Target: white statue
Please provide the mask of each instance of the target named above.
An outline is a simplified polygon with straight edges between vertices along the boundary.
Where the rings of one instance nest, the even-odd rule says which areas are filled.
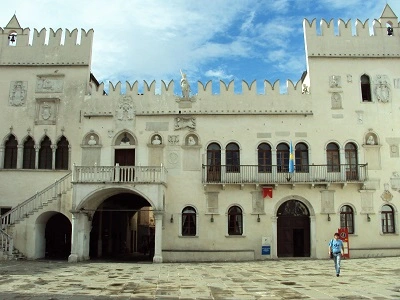
[[[180,70],[182,78],[180,82],[182,90],[182,94],[184,98],[189,98],[190,88],[190,86],[187,80],[186,74],[181,71]]]
[[[375,145],[375,140],[373,136],[371,134],[368,138],[366,143],[369,145]]]
[[[91,135],[89,141],[88,140],[88,145],[92,145],[90,146],[95,145],[96,145],[97,142],[96,141],[93,135]]]
[[[161,140],[159,136],[157,135],[155,135],[153,140],[152,143],[154,145],[160,145],[161,144]]]
[[[195,145],[196,145],[196,141],[193,136],[189,136],[188,139],[188,145],[192,146]]]

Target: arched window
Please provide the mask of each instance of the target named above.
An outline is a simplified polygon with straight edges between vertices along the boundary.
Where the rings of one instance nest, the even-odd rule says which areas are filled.
[[[340,157],[339,148],[337,144],[333,143],[329,143],[327,146],[326,152],[327,158],[327,171],[330,172],[340,172]]]
[[[270,145],[266,143],[263,143],[258,146],[258,172],[261,173],[271,173],[272,171],[272,158],[271,149]]]
[[[385,233],[395,233],[394,215],[394,211],[392,207],[389,205],[384,205],[382,208],[381,214],[381,218],[382,232]]]
[[[277,171],[280,172],[288,172],[289,170],[289,147],[287,144],[283,143],[282,143],[277,146]]]
[[[207,181],[210,182],[219,182],[221,178],[221,150],[220,146],[216,143],[211,143],[207,148]]]
[[[24,144],[23,153],[23,169],[35,169],[35,164],[36,154],[34,146],[34,140],[30,136],[25,140]]]
[[[66,170],[68,170],[69,166],[69,160],[68,162],[69,156],[69,142],[63,135],[57,144],[55,162],[55,169]]]
[[[354,232],[354,215],[353,210],[350,206],[346,205],[345,205],[341,207],[340,214],[340,227],[343,228],[347,228],[349,233],[353,234]]]
[[[358,167],[357,150],[357,146],[353,143],[347,143],[345,147],[345,153],[346,173],[346,179],[349,180],[356,180],[358,177]]]
[[[4,161],[4,168],[7,169],[16,169],[17,165],[18,141],[17,143],[16,137],[12,134],[11,133],[8,139],[5,144]]]
[[[39,169],[52,169],[52,155],[51,142],[48,136],[45,136],[40,145],[39,154]]]
[[[361,76],[361,85],[362,101],[365,102],[370,102],[372,101],[371,94],[371,90],[370,79],[368,75],[365,74]]]
[[[240,172],[240,153],[239,146],[235,143],[229,143],[226,147],[226,172],[235,173],[236,173]]]
[[[308,147],[306,144],[302,143],[298,143],[295,148],[295,168],[296,172],[309,172],[309,162]]]
[[[182,211],[182,236],[196,236],[196,212],[194,208],[190,206],[186,206]]]
[[[242,235],[243,233],[243,216],[241,208],[237,206],[233,206],[229,209],[228,214],[228,234],[231,235]]]

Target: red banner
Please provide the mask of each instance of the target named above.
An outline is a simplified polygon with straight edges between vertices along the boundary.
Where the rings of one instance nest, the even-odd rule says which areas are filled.
[[[262,188],[263,198],[267,197],[272,198],[273,196],[273,188],[271,187],[264,187]]]

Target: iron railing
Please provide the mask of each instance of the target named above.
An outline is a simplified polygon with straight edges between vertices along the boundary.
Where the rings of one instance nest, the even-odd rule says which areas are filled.
[[[290,173],[287,167],[272,165],[267,166],[251,165],[202,165],[202,183],[207,184],[280,184],[311,183],[361,183],[367,181],[368,177],[368,173],[367,164],[352,164],[330,165],[309,165],[295,166],[295,171]]]

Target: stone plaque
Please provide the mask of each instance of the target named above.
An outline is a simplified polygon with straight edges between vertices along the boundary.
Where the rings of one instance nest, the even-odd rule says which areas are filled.
[[[62,93],[63,91],[63,82],[64,84],[63,76],[39,76],[37,77],[36,86],[36,93]]]

